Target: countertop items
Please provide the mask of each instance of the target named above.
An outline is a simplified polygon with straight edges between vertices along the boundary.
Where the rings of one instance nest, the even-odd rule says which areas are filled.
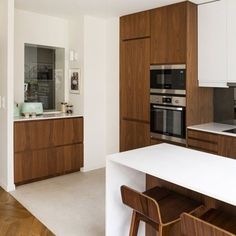
[[[79,114],[75,114],[59,113],[61,112],[56,113],[52,112],[53,113],[48,112],[48,113],[38,116],[29,118],[25,118],[24,116],[16,117],[14,119],[15,122],[25,121],[40,120],[54,119],[69,118],[83,117],[83,115]]]
[[[232,133],[224,132],[223,131],[234,129],[236,128],[236,125],[231,125],[219,123],[208,123],[204,124],[191,126],[188,127],[188,129],[200,131],[212,133],[218,134],[231,136],[236,137],[236,134]]]
[[[122,205],[120,194],[120,185],[126,185],[139,191],[144,191],[146,187],[146,174],[156,177],[168,182],[202,194],[229,204],[236,206],[236,188],[234,188],[236,176],[236,161],[232,159],[227,158],[194,150],[168,144],[160,144],[152,146],[115,154],[108,156],[107,160],[106,175],[106,213],[107,217],[106,228],[107,235],[117,236],[128,234],[130,211]]]

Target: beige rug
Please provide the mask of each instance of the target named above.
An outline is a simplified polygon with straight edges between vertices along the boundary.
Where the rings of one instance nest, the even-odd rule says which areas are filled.
[[[36,217],[50,229],[54,233],[59,236],[105,236],[105,169],[100,169],[91,172],[83,173],[80,172],[54,178],[17,187],[16,191],[10,193]]]

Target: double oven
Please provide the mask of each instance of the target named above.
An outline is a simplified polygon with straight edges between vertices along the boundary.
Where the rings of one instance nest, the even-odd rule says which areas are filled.
[[[152,65],[150,68],[150,99],[151,137],[155,138],[162,139],[185,144],[186,142],[186,65]]]

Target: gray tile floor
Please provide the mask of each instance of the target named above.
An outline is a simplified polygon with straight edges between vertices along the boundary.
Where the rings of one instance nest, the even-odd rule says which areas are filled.
[[[35,216],[43,223],[54,233],[59,236],[105,236],[105,169],[97,170],[85,173],[80,172],[54,178],[17,187],[16,191],[10,193]]]

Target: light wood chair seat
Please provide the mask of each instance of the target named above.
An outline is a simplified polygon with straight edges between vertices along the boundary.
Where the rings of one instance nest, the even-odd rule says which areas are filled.
[[[123,203],[133,209],[133,213],[130,231],[130,236],[136,236],[138,231],[139,222],[143,221],[150,225],[157,231],[159,231],[159,236],[170,235],[176,236],[180,235],[180,215],[184,212],[192,213],[203,205],[199,202],[195,201],[177,193],[164,188],[156,187],[152,189],[146,191],[142,193],[130,188],[126,186],[121,186],[121,190],[122,198]]]
[[[212,236],[236,236],[236,216],[231,215],[222,211],[215,209],[210,209],[204,214],[199,218],[197,218],[191,215],[184,213],[181,217],[181,229],[183,236],[205,236],[203,235]]]

